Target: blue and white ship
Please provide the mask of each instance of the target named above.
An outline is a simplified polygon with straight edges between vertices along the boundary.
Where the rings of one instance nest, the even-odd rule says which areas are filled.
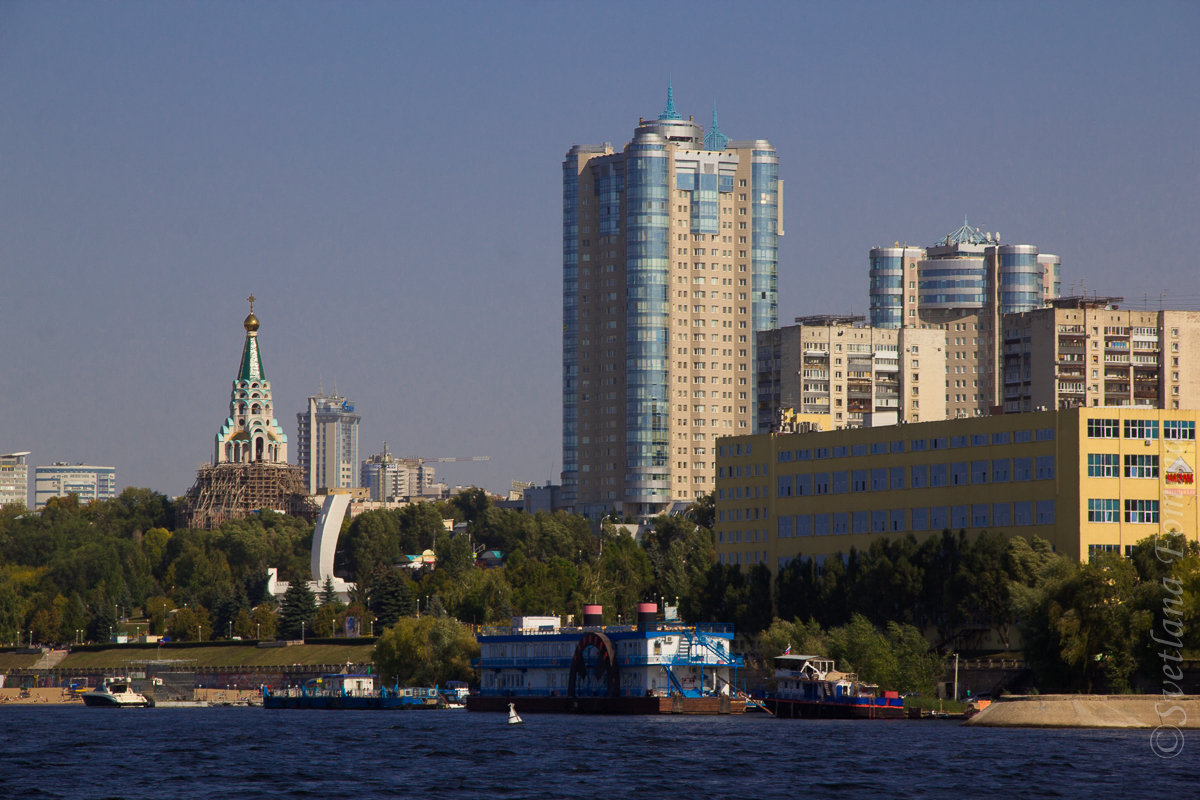
[[[768,709],[779,718],[830,718],[899,719],[905,716],[903,701],[895,691],[881,691],[877,685],[859,681],[854,673],[837,672],[833,659],[812,655],[795,655],[786,653],[775,658],[777,690],[764,701]]]
[[[375,675],[365,674],[333,673],[310,680],[300,686],[281,690],[263,689],[263,707],[268,709],[291,708],[351,710],[360,709],[434,709],[448,707],[437,687],[375,687]]]
[[[468,697],[467,710],[504,711],[512,701],[520,712],[688,713],[695,714],[742,713],[746,705],[730,698],[743,658],[732,653],[733,626],[729,624],[688,624],[675,620],[659,620],[656,603],[640,603],[636,625],[602,625],[602,606],[585,605],[582,626],[563,626],[557,616],[527,616],[514,618],[511,626],[482,629],[477,636],[482,654],[475,664],[480,674],[480,692]]]

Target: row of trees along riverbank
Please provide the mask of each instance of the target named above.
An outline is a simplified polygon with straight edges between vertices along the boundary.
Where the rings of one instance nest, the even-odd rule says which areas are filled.
[[[1152,539],[1135,545],[1130,558],[1100,553],[1083,566],[1051,551],[1045,542],[989,532],[971,538],[948,531],[919,540],[911,536],[876,540],[869,549],[817,561],[797,558],[773,576],[763,564],[747,569],[717,563],[712,528],[715,507],[710,495],[695,504],[686,517],[660,517],[640,544],[606,523],[597,536],[587,519],[566,513],[531,514],[494,507],[481,489],[466,490],[448,501],[364,513],[345,523],[336,558],[337,572],[358,583],[349,603],[338,603],[328,590],[315,597],[305,588],[313,528],[302,520],[267,512],[206,531],[172,527],[175,512],[168,498],[146,489],[125,489],[117,499],[81,506],[71,498],[55,500],[40,514],[12,506],[0,510],[0,641],[54,643],[107,640],[113,631],[163,633],[179,640],[240,636],[247,639],[374,634],[427,617],[472,625],[505,623],[515,614],[581,615],[583,603],[601,603],[608,622],[634,619],[637,601],[676,598],[684,621],[733,621],[739,634],[738,646],[764,667],[789,639],[795,648],[808,635],[815,648],[884,685],[910,679],[874,673],[871,663],[902,662],[905,671],[925,640],[936,654],[977,650],[987,631],[1005,647],[1017,641],[1046,689],[1119,691],[1157,680],[1161,663],[1150,635],[1164,608],[1165,587],[1178,588],[1177,613],[1184,651],[1200,646],[1200,557],[1195,544],[1174,533],[1157,540],[1180,555],[1168,561],[1158,557]],[[266,593],[266,568],[275,566],[294,587],[278,606]],[[403,555],[434,550],[439,566],[417,572],[396,567]],[[503,552],[503,567],[480,568],[473,557],[479,549]],[[868,628],[877,634],[874,648],[839,645],[851,631],[860,640]],[[441,521],[467,522],[467,536],[452,535]],[[893,656],[877,655],[885,641]]]

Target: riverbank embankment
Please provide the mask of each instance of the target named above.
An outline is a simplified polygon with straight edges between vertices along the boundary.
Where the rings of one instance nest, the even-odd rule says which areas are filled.
[[[998,727],[1088,728],[1154,728],[1165,725],[1181,728],[1200,728],[1200,696],[1193,695],[1172,697],[1160,695],[1034,695],[1001,697],[967,721],[968,725]]]

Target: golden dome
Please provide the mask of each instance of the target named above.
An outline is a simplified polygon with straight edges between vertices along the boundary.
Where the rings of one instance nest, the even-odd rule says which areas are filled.
[[[253,306],[256,299],[252,293],[247,299],[250,305],[250,312],[244,321],[243,326],[248,333],[256,332],[259,328],[259,321],[253,312]]]

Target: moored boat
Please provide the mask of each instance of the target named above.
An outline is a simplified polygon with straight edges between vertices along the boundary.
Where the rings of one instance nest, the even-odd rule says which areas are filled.
[[[766,705],[775,716],[785,718],[895,719],[900,719],[905,717],[903,702],[896,691],[881,691],[877,685],[860,681],[854,673],[837,672],[833,659],[812,655],[797,655],[785,654],[775,658],[777,688],[774,694],[766,698]]]
[[[334,673],[310,680],[300,686],[279,690],[263,687],[263,707],[268,709],[295,708],[347,710],[363,709],[432,709],[445,708],[446,704],[437,687],[375,687],[375,676],[368,674],[356,674]]]
[[[121,676],[112,676],[103,679],[100,685],[93,689],[82,693],[81,696],[86,706],[93,707],[144,707],[153,706],[154,702],[143,695],[133,691],[129,678]]]

